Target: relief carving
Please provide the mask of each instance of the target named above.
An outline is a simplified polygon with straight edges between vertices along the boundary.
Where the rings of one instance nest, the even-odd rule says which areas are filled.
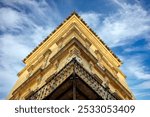
[[[17,100],[21,99],[21,94],[19,92],[16,97]]]
[[[57,70],[59,66],[59,61],[57,59],[54,63],[54,68],[57,72]]]
[[[32,65],[27,69],[29,76],[30,77],[33,73],[33,71],[34,65]]]
[[[92,74],[93,73],[93,69],[94,65],[91,60],[89,63],[89,67]]]
[[[85,46],[88,50],[92,44],[86,39],[85,42]]]
[[[44,59],[42,67],[43,69],[47,67],[50,63],[49,62],[51,52],[52,53],[50,49],[49,49],[42,55],[44,55]]]
[[[103,83],[104,87],[108,89],[109,89],[110,82],[109,82],[108,78],[105,77],[105,79]]]
[[[76,48],[75,47],[73,48],[69,51],[69,55],[72,56],[80,56],[80,51]]]
[[[103,56],[100,52],[99,50],[95,50],[95,53],[97,57],[98,61],[98,66],[100,66],[104,71],[105,69],[105,68],[103,64]]]
[[[68,61],[70,61],[74,58],[76,58],[77,61],[82,64],[82,60],[80,56],[81,52],[80,54],[80,50],[75,47],[73,48],[69,51],[69,54]]]
[[[118,73],[114,67],[112,67],[113,75],[116,76],[114,77],[118,79],[117,73]]]
[[[60,51],[61,48],[62,50],[63,44],[63,42],[64,38],[62,36],[61,39],[57,42],[56,43]]]
[[[39,76],[36,80],[38,81],[36,81],[37,83],[37,87],[41,82],[42,78],[40,77]]]

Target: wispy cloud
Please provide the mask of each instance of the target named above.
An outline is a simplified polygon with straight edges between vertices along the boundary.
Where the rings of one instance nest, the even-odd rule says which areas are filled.
[[[128,48],[125,48],[124,52],[132,52],[135,51],[133,52],[137,51],[141,51],[141,48],[139,47],[132,47]]]
[[[136,3],[132,5],[124,2],[120,2],[117,0],[113,0],[122,8],[119,8],[118,12],[104,19],[106,20],[103,21],[103,25],[100,32],[98,33],[100,34],[102,38],[107,39],[107,43],[112,46],[114,47],[115,46],[121,45],[128,44],[132,42],[136,41],[140,38],[138,37],[148,38],[149,40],[148,34],[150,31],[150,15],[140,4],[136,4]]]
[[[0,47],[1,45],[0,54],[0,90],[1,88],[0,95],[0,99],[4,99],[17,79],[17,73],[22,69],[24,65],[21,61],[24,58],[31,52],[33,48],[39,44],[52,30],[56,25],[57,21],[61,20],[61,15],[60,15],[54,2],[51,2],[51,7],[45,0],[37,1],[25,1],[15,0],[11,1],[7,0],[2,0],[1,3],[4,7],[0,7],[0,15],[1,19],[0,24],[0,31],[2,32],[0,36]]]
[[[142,7],[139,3],[130,4],[122,1],[121,2],[118,0],[112,0],[112,2],[118,6],[118,8],[117,12],[112,13],[104,18],[99,17],[104,15],[100,15],[98,12],[90,13],[85,13],[83,14],[83,18],[89,24],[95,25],[94,26],[96,31],[100,36],[109,46],[114,47],[127,44],[131,44],[133,42],[137,41],[139,38],[140,37],[144,38],[148,40],[150,39],[150,34],[149,36],[150,30],[150,16],[149,12]],[[96,24],[97,26],[97,27],[95,26]],[[92,16],[93,14],[93,18]],[[100,25],[97,25],[98,24]]]
[[[125,61],[123,66],[122,67],[123,71],[131,77],[135,79],[150,80],[150,73],[149,71],[150,69],[146,67],[148,66],[144,65],[143,60],[144,62],[143,57],[144,56],[136,55],[134,56],[129,56],[131,57],[127,56],[126,57],[120,56],[120,58],[124,61]]]
[[[132,89],[141,89],[139,90],[144,89],[150,89],[150,79],[149,81],[145,81],[139,84],[132,87]],[[150,94],[149,93],[149,95],[150,95]]]
[[[100,22],[101,15],[102,14],[98,13],[92,11],[90,12],[84,12],[86,13],[82,12],[80,13],[82,18],[86,21],[84,22],[87,22],[90,27],[94,29],[95,29],[99,26]]]
[[[150,94],[149,95],[149,91],[145,91],[145,90],[149,90],[150,88],[150,70],[148,66],[147,68],[147,63],[145,66],[144,61],[143,57],[144,58],[146,58],[146,56],[136,55],[132,55],[128,56],[120,56],[120,57],[124,62],[123,66],[121,68],[123,72],[127,75],[127,80],[130,85],[131,90],[133,91],[135,96],[139,99],[150,99],[148,98]]]
[[[19,29],[20,28],[19,24],[20,24],[24,21],[21,21],[25,19],[24,18],[23,14],[20,13],[10,8],[0,8],[0,13],[1,17],[0,28],[1,31],[5,31],[9,30],[14,31],[14,29]],[[11,20],[8,20],[8,18],[11,18]]]
[[[150,96],[150,94],[149,93],[145,91],[142,91],[138,92],[140,91],[135,91],[135,96],[138,97],[140,97],[138,98],[142,100],[145,99],[149,100],[148,96],[149,98]]]

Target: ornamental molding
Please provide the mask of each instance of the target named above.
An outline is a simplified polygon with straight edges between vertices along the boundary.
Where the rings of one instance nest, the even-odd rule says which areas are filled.
[[[49,95],[55,90],[56,90],[58,86],[59,86],[67,79],[73,74],[75,74],[80,78],[94,90],[99,96],[105,100],[115,100],[117,99],[108,88],[105,87],[101,84],[102,82],[97,81],[95,77],[93,76],[95,75],[92,75],[84,68],[83,67],[75,58],[73,59],[63,68],[56,74],[51,77],[50,77],[49,81],[46,82],[45,85],[44,85],[38,90],[28,97],[25,99],[32,100],[41,100],[45,98]]]
[[[108,70],[104,68],[100,65],[99,65],[97,60],[83,45],[75,38],[74,38],[69,42],[68,43],[68,44],[59,51],[58,52],[58,53],[48,60],[50,63],[54,63],[53,64],[49,64],[43,69],[44,68],[40,68],[36,71],[28,78],[27,79],[26,81],[13,92],[13,97],[10,98],[13,99],[15,98],[17,93],[18,93],[24,89],[24,87],[26,87],[29,82],[38,77],[37,76],[37,75],[41,75],[41,79],[42,77],[42,75],[47,72],[47,70],[53,66],[51,65],[54,65],[55,61],[57,60],[55,59],[62,58],[59,56],[61,56],[63,52],[64,52],[74,44],[77,45],[78,49],[79,47],[81,52],[82,49],[82,54],[84,53],[92,62],[94,65],[94,67],[91,63],[91,68],[93,67],[97,69],[98,69],[98,70],[102,75],[103,76],[107,75],[110,79],[120,87],[120,90],[123,90],[127,96],[128,95],[130,97],[132,97],[131,93],[123,86],[122,85]],[[56,69],[59,64],[59,62],[61,60],[56,61],[58,62],[58,64],[56,64],[55,63]],[[78,57],[76,57],[76,59],[80,64],[80,60],[79,62]],[[82,63],[81,65],[83,66]]]

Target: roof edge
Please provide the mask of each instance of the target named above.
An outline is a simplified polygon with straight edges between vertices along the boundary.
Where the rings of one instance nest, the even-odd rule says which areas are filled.
[[[63,22],[59,25],[45,38],[37,47],[33,49],[31,53],[26,56],[25,59],[23,59],[24,64],[25,62],[32,54],[34,52],[47,40],[48,40],[49,37],[53,35],[51,34],[54,34],[57,30],[59,28],[72,16],[75,15],[81,20],[83,24],[85,24],[90,31],[97,37],[100,41],[109,51],[122,65],[122,62],[114,53],[104,42],[90,27],[88,25],[78,14],[76,11],[73,11]]]

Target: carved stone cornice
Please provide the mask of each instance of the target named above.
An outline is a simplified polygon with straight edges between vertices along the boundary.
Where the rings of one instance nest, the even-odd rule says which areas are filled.
[[[96,63],[98,62],[97,59],[83,46],[82,45],[76,38],[74,38],[69,42],[67,42],[69,43],[64,46],[66,47],[64,47],[55,55],[51,58],[50,59],[49,61],[52,63],[55,63],[57,58],[58,61],[60,60],[58,58],[62,58],[60,57],[64,54],[61,54],[65,52],[71,47],[73,46],[71,45],[76,45],[82,52],[86,58],[87,59],[92,61],[90,62],[94,64],[92,65],[91,63],[91,68],[94,67],[103,75],[101,76],[107,75],[110,79],[114,81],[115,85],[116,83],[117,85],[120,89],[125,91],[125,94],[129,96],[130,97],[132,97],[131,93],[113,76],[108,70],[103,68]],[[46,68],[42,69],[41,68],[39,69],[28,78],[27,81],[26,81],[19,87],[14,91],[13,96],[11,99],[15,99],[14,98],[17,92],[23,91],[21,90],[24,88],[26,88],[26,84],[34,78],[37,77],[38,74],[43,74],[47,72],[52,66],[51,65],[53,64],[48,64]],[[75,52],[78,56],[77,52],[78,53],[77,51],[73,51],[74,54]],[[57,69],[58,64],[55,64],[56,66]]]
[[[101,81],[96,79],[98,78],[96,78],[92,75],[84,68],[77,62],[76,61],[75,73],[84,81],[92,88],[95,92],[105,100],[116,100],[116,99],[111,93],[108,89],[101,84],[103,82],[99,82]]]
[[[18,93],[25,89],[26,87],[27,89],[27,85],[31,83],[33,79],[34,81],[35,77],[36,77],[40,74],[42,73],[42,69],[40,68],[32,74],[27,80],[23,83],[12,93],[14,95],[10,98],[13,99],[17,99],[15,98],[17,94]]]
[[[101,84],[102,82],[97,81],[95,77],[94,78],[94,74],[93,76],[80,65],[80,62],[79,64],[75,58],[73,59],[61,70],[47,81],[44,86],[43,86],[32,95],[26,99],[33,100],[41,100],[45,98],[49,95],[59,86],[68,78],[69,78],[70,75],[75,74],[80,78],[87,84],[101,97],[106,100],[108,99],[110,100],[114,100],[116,99],[114,95],[113,95],[111,91],[110,91]]]
[[[81,25],[84,25],[86,29],[92,33],[94,37],[95,36],[97,38],[98,42],[103,44],[104,46],[112,55],[113,56],[120,62],[122,61],[112,52],[112,50],[99,38],[101,37],[98,37],[94,31],[89,27],[85,21],[83,21],[83,20],[77,13],[73,12],[69,17],[64,20],[64,22],[59,25],[50,35],[46,38],[32,51],[23,61],[25,64],[26,62],[26,61],[34,52],[35,54],[36,49],[37,50],[43,45],[51,38],[58,32],[59,32],[59,30],[67,23],[65,22],[70,22],[68,21],[72,19],[72,18],[76,19],[76,21],[79,21]],[[75,20],[70,24],[74,24],[75,22],[74,23]]]
[[[38,90],[31,96],[28,98],[26,99],[33,100],[39,100],[43,99],[49,95],[53,91],[62,83],[73,73],[73,63],[71,62],[69,63],[61,70],[56,74],[52,75],[52,78],[50,75],[50,79],[49,77],[47,81],[46,79],[46,84],[43,86]]]

